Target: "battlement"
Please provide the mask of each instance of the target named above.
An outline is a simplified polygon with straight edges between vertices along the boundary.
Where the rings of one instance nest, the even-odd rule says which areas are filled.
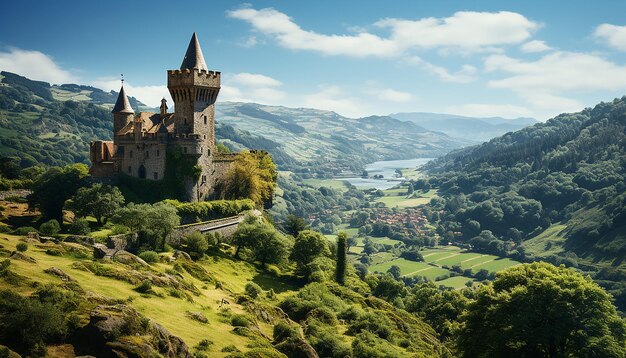
[[[221,73],[216,71],[194,70],[185,69],[183,70],[168,70],[168,88],[195,86],[215,88],[220,88],[221,78]]]

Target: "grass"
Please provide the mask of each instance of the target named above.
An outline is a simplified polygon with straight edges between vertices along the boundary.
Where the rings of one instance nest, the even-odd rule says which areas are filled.
[[[396,258],[396,259],[371,266],[369,267],[370,272],[378,272],[385,273],[392,266],[398,266],[402,276],[422,276],[432,280],[439,276],[449,274],[450,271],[439,267],[433,266],[423,262],[410,261],[403,258]]]
[[[557,255],[562,253],[565,251],[563,247],[565,243],[566,239],[562,233],[565,228],[566,230],[566,225],[558,224],[553,224],[544,231],[529,240],[524,241],[523,247],[525,247],[527,252],[536,256],[547,256],[552,254]]]
[[[384,203],[388,207],[408,208],[412,207],[416,207],[421,205],[428,204],[432,198],[436,196],[437,190],[432,189],[425,193],[421,192],[414,193],[410,198],[405,195],[397,195],[406,191],[405,187],[400,189],[391,189],[385,191],[385,196],[377,198],[375,201],[376,202]]]
[[[467,282],[472,282],[475,280],[462,276],[454,276],[456,277],[451,277],[437,282],[438,285],[442,285],[456,289],[460,289],[466,287]]]
[[[200,291],[200,296],[193,296],[193,302],[169,296],[165,288],[154,287],[155,291],[162,293],[163,297],[146,296],[142,297],[133,290],[135,286],[125,282],[101,276],[97,276],[89,272],[73,269],[71,265],[78,261],[91,261],[91,259],[84,260],[63,256],[51,256],[44,253],[51,244],[30,244],[26,254],[36,259],[36,264],[18,260],[11,260],[11,268],[17,273],[38,282],[60,284],[61,280],[42,271],[53,266],[59,268],[76,280],[83,289],[108,297],[123,300],[133,297],[132,302],[127,303],[149,318],[153,319],[177,336],[181,337],[191,348],[205,338],[215,342],[207,353],[211,357],[219,357],[227,355],[221,352],[222,347],[233,344],[243,350],[250,339],[231,333],[231,324],[219,314],[219,303],[223,297],[231,303],[227,306],[233,313],[243,313],[243,307],[234,302],[233,293],[242,293],[247,282],[255,282],[265,290],[273,289],[277,295],[277,301],[301,287],[302,283],[290,277],[275,277],[247,262],[237,261],[227,257],[213,256],[199,262],[210,274],[223,284],[223,289],[216,289],[214,284],[207,284],[192,277],[187,273],[182,274],[185,280],[194,284]],[[15,246],[19,241],[19,237],[1,234],[0,243],[6,250],[15,250]],[[30,294],[34,290],[30,285],[11,286],[0,280],[0,287],[15,290],[22,294]],[[210,321],[208,325],[198,322],[187,317],[186,311],[202,312]],[[172,268],[172,264],[159,263],[151,267],[160,273]],[[123,269],[129,269],[119,263],[111,262],[102,265]],[[271,337],[271,325],[261,325],[262,332]]]
[[[334,189],[340,191],[347,191],[347,187],[344,184],[344,180],[330,179],[303,179],[303,183],[317,189],[321,187],[326,187]]]

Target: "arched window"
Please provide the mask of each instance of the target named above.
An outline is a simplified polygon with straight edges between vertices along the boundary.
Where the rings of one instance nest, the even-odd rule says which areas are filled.
[[[141,165],[138,170],[138,177],[142,179],[145,179],[146,177],[146,170],[144,166],[142,165]]]

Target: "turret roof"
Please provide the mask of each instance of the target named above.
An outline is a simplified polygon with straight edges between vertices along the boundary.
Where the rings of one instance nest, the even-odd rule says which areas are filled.
[[[133,110],[125,93],[125,91],[123,85],[122,85],[121,89],[114,107],[112,111],[112,113],[119,113],[134,114],[134,110]]]
[[[189,44],[184,58],[180,68],[182,70],[186,69],[193,70],[204,70],[208,71],[206,63],[195,32],[194,32],[191,39]]]

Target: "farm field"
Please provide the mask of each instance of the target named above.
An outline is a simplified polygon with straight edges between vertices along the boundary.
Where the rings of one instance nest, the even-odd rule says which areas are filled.
[[[434,281],[437,277],[451,273],[448,270],[421,262],[410,261],[403,258],[398,258],[393,260],[370,266],[370,272],[378,272],[385,273],[391,266],[395,265],[399,267],[402,276],[423,276]]]
[[[437,282],[438,285],[442,285],[456,289],[460,289],[466,287],[467,282],[471,282],[475,281],[471,279],[463,276],[454,276],[456,277],[451,277]]]
[[[428,192],[424,193],[415,194],[416,197],[408,197],[405,195],[398,195],[399,192],[406,192],[405,188],[400,189],[392,189],[385,191],[385,196],[377,198],[375,201],[376,202],[384,203],[387,207],[409,208],[429,203],[432,198],[436,196],[436,190],[429,190]]]
[[[345,187],[344,181],[335,179],[316,179],[303,179],[303,183],[317,189],[321,187],[326,187],[341,191],[347,191],[346,185]]]

